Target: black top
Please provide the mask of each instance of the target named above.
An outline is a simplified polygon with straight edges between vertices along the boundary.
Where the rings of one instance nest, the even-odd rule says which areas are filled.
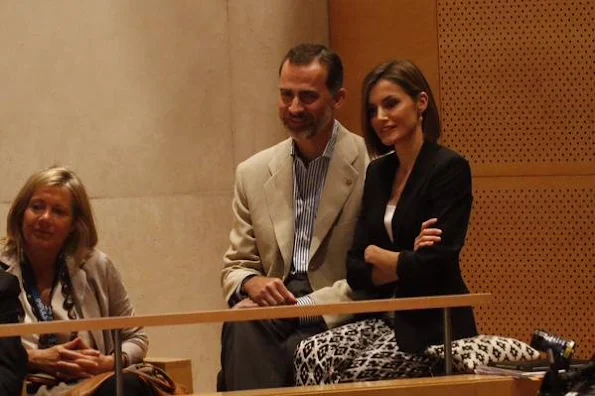
[[[0,395],[20,395],[22,384],[27,372],[27,355],[22,345],[19,337],[12,337],[8,338],[0,338]],[[18,298],[20,291],[18,279],[12,275],[5,272],[3,268],[0,268],[0,323],[14,323],[18,322],[21,308]]]
[[[392,153],[372,161],[367,170],[361,213],[359,217],[353,244],[347,259],[347,281],[353,290],[362,291],[373,298],[430,296],[468,293],[459,267],[459,256],[465,240],[472,204],[472,188],[470,167],[465,159],[453,151],[434,143],[425,142],[419,154],[397,205],[392,222],[393,242],[389,238],[384,223],[386,205],[391,195],[393,182],[399,165],[398,157]],[[406,352],[421,352],[429,345],[443,343],[443,321],[440,309],[395,312],[395,336],[400,349]],[[397,270],[399,281],[381,286],[375,286],[371,281],[372,266],[364,261],[364,250],[370,243],[385,249],[400,252]],[[478,335],[471,307],[452,309],[453,340]],[[438,219],[436,227],[442,229],[441,242],[432,246],[413,251],[415,237],[419,234],[422,222],[434,217]]]

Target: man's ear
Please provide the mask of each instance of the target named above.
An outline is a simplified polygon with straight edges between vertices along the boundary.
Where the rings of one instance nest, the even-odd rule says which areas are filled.
[[[338,109],[341,108],[345,100],[347,93],[347,91],[343,88],[341,88],[333,97],[333,105],[334,109]]]

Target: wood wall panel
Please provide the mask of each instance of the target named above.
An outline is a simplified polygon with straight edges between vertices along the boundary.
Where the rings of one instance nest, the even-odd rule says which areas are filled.
[[[439,62],[444,136],[443,143],[466,155],[472,163],[476,187],[472,224],[462,262],[467,280],[473,291],[494,292],[495,305],[477,310],[481,332],[511,336],[528,341],[533,330],[540,328],[577,341],[579,356],[586,357],[594,353],[595,303],[595,137],[593,93],[595,89],[595,5],[594,1],[566,0],[525,1],[517,0],[437,0]]]
[[[445,143],[464,153],[473,161],[475,174],[496,174],[503,171],[507,174],[595,174],[595,27],[595,2],[591,0],[485,0],[438,0],[438,30],[440,61],[440,76]]]
[[[353,0],[329,0],[329,12],[330,46],[341,55],[345,68],[345,86],[348,92],[348,97],[345,104],[338,114],[338,119],[353,132],[360,133],[361,127],[360,107],[361,103],[361,84],[365,76],[373,67],[382,62],[393,59],[404,58],[412,60],[423,70],[438,101],[439,95],[438,44],[437,39],[436,8],[435,0],[375,0],[371,1]]]
[[[595,261],[593,253],[595,242],[595,178],[585,176],[569,177],[548,177],[477,178],[475,185],[473,218],[462,260],[464,274],[471,291],[491,292],[494,296],[493,304],[475,309],[481,333],[510,336],[528,342],[534,330],[541,329],[577,341],[577,356],[588,357],[595,351],[593,332],[595,328]]]
[[[359,131],[359,90],[364,74],[380,60],[399,57],[412,59],[422,67],[440,100],[444,130],[442,142],[470,159],[474,176],[475,201],[469,234],[462,259],[463,271],[473,292],[494,292],[495,304],[476,310],[481,332],[511,336],[528,341],[533,330],[540,328],[577,341],[579,357],[589,357],[595,350],[595,199],[595,0],[467,0],[383,1],[329,0],[331,46],[338,51],[344,60],[350,97],[340,117],[348,127]]]

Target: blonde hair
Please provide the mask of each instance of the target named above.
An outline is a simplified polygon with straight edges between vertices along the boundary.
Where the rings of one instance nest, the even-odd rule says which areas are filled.
[[[30,176],[13,201],[7,217],[7,233],[4,239],[2,248],[7,255],[21,257],[24,246],[24,239],[22,233],[22,226],[24,214],[34,193],[40,188],[47,187],[64,187],[72,194],[73,229],[62,248],[63,252],[73,256],[78,263],[97,245],[98,238],[90,202],[83,184],[74,172],[64,167],[53,166],[45,170],[37,172]]]

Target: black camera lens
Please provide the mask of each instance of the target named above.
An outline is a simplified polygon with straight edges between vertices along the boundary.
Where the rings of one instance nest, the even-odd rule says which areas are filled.
[[[566,361],[570,360],[575,350],[576,344],[574,340],[566,340],[542,330],[536,330],[534,333],[530,345],[534,348],[546,352],[550,350],[558,357]]]

